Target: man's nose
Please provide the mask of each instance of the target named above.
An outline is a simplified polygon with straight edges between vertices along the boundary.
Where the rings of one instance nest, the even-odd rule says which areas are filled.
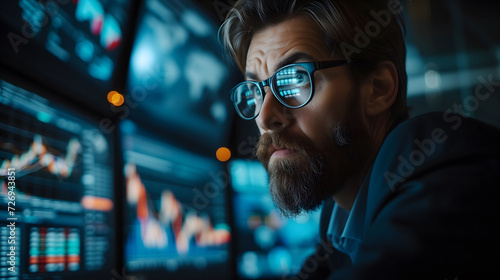
[[[284,129],[292,124],[294,118],[290,111],[291,109],[283,105],[273,94],[269,87],[265,87],[266,93],[263,101],[261,110],[259,114],[256,119],[257,124],[262,132],[276,132]]]

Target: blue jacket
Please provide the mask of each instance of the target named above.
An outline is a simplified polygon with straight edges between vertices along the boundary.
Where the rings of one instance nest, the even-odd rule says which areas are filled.
[[[451,113],[436,112],[423,115],[401,123],[388,134],[379,151],[367,179],[369,181],[362,243],[354,263],[344,254],[335,250],[327,239],[326,234],[334,202],[330,199],[324,202],[320,227],[321,239],[315,253],[306,260],[296,279],[451,279],[496,279],[500,274],[500,130],[482,122]]]

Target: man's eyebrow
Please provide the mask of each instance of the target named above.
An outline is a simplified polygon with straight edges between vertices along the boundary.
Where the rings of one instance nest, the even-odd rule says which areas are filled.
[[[273,73],[277,71],[279,69],[285,66],[290,64],[297,63],[297,61],[302,60],[310,61],[314,61],[314,58],[310,55],[306,53],[302,52],[297,52],[287,57],[282,60],[277,64],[275,69],[274,69]]]
[[[300,60],[313,61],[314,61],[314,58],[310,55],[306,53],[302,52],[296,52],[280,61],[276,66],[276,67],[273,72],[273,73],[277,71],[279,69],[287,65],[295,63]],[[246,72],[245,75],[245,79],[248,80],[252,80],[257,81],[258,79],[257,75],[255,73],[251,72]]]
[[[258,78],[256,74],[252,72],[246,72],[245,75],[245,80],[250,80],[257,81],[258,79]]]

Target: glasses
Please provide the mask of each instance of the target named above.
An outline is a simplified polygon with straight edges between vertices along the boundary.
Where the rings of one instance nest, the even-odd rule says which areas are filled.
[[[309,62],[291,64],[283,67],[278,70],[269,78],[260,82],[254,81],[247,81],[237,84],[230,92],[230,98],[234,105],[238,115],[244,119],[249,120],[254,119],[260,113],[265,93],[264,87],[269,86],[273,94],[278,101],[285,106],[293,109],[305,106],[312,98],[314,91],[314,71],[341,66],[352,62],[347,60],[335,60],[331,61]]]

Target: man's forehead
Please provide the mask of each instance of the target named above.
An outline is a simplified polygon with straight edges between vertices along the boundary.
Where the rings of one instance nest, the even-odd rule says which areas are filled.
[[[259,75],[267,75],[259,78],[263,79],[276,71],[280,62],[297,53],[302,53],[307,55],[298,58],[314,59],[318,60],[326,56],[330,53],[325,43],[324,38],[316,24],[304,17],[287,20],[283,22],[266,28],[254,34],[248,50],[246,64],[246,72],[255,73]]]
[[[275,65],[271,68],[271,72],[275,73],[274,72],[283,67],[290,64],[306,61],[307,62],[311,61],[315,61],[319,60],[315,58],[309,54],[305,52],[298,51],[294,51],[287,54],[279,58],[276,63],[270,63],[270,65]],[[260,77],[255,73],[250,70],[247,70],[245,74],[245,79],[248,80],[263,80],[262,78],[258,78]],[[250,67],[248,68],[252,69],[254,68]]]

